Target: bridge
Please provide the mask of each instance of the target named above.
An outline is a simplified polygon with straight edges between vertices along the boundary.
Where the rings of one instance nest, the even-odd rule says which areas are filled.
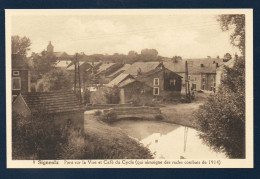
[[[106,110],[104,110],[104,113],[112,112],[116,114],[117,118],[117,119],[130,118],[134,118],[149,119],[153,119],[156,115],[160,115],[161,113],[161,112],[160,108],[156,107],[140,106],[142,107],[130,107],[114,108]]]
[[[96,119],[97,117],[97,111],[101,111],[103,115],[104,114],[112,113],[116,115],[116,119],[115,120],[130,118],[149,119],[155,119],[155,117],[162,114],[160,108],[156,107],[141,106],[139,107],[129,107],[113,108],[101,110],[95,110],[85,111],[85,118],[88,119]]]

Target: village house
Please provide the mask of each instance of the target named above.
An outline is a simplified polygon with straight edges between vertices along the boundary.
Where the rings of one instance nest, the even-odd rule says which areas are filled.
[[[84,126],[84,108],[77,99],[72,91],[57,91],[53,92],[24,92],[20,93],[14,101],[12,105],[12,110],[26,118],[43,112],[49,116],[56,123],[63,127],[68,124],[76,127],[83,128]]]
[[[120,63],[115,63],[105,62],[107,63],[102,63],[102,65],[100,65],[95,74],[95,75],[98,79],[98,83],[102,85],[104,84],[108,84],[111,80],[110,76],[109,78],[108,76],[113,73],[119,69],[124,65]]]
[[[187,60],[188,68],[188,79],[190,86],[190,88],[194,90],[215,91],[216,87],[216,72],[219,65],[223,60],[224,59],[216,58],[203,58],[201,59],[189,59]],[[183,77],[182,87],[185,88],[185,76],[186,70],[185,65],[185,61],[181,61],[176,63],[174,62],[168,62],[164,63],[164,66],[168,69],[175,72],[181,76]]]
[[[120,89],[120,104],[122,104],[130,102],[134,99],[140,97],[141,94],[143,96],[152,92],[152,87],[150,87],[143,82],[139,81],[136,79],[131,75],[122,73],[122,74],[119,75],[109,83],[106,86],[111,88],[116,87]]]
[[[147,85],[153,89],[152,94],[154,96],[163,97],[167,97],[168,99],[179,98],[181,94],[181,90],[182,78],[181,76],[163,67],[164,68],[159,68],[155,69],[143,74],[138,75],[136,78],[138,80],[145,83]]]
[[[126,71],[127,69],[131,67],[131,65],[129,64],[122,64],[124,65],[113,73],[107,76],[107,77],[109,80],[110,81],[111,81],[122,73]]]
[[[180,97],[181,89],[181,85],[182,77],[179,75],[165,68],[163,64],[159,62],[136,62],[123,73],[125,74],[129,74],[136,78],[137,80],[142,82],[153,89],[151,95],[156,96],[170,96],[176,98],[176,97]]]
[[[20,92],[30,92],[31,90],[31,83],[30,70],[28,64],[23,57],[17,54],[12,54],[12,96],[13,100],[15,99]]]

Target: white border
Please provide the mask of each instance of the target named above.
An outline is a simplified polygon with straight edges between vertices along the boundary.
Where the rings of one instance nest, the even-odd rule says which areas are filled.
[[[91,9],[85,10],[65,10],[49,9],[45,10],[41,9],[25,9],[21,10],[14,9],[10,10],[5,10],[6,14],[5,21],[6,19],[6,93],[6,112],[7,148],[7,168],[253,168],[253,9],[131,9],[133,10],[127,9],[122,10],[116,9],[107,9],[95,10]],[[11,132],[11,98],[12,100],[11,90],[11,17],[17,15],[21,16],[22,15],[123,15],[158,15],[197,14],[246,14],[246,159],[229,159],[221,160],[221,165],[208,165],[210,164],[202,165],[187,164],[179,165],[153,165],[135,164],[136,161],[146,161],[148,160],[113,160],[114,164],[109,164],[105,164],[105,160],[91,160],[97,162],[97,164],[89,164],[87,159],[84,161],[88,164],[77,164],[69,165],[64,164],[64,160],[58,161],[59,165],[45,165],[37,164],[38,161],[24,160],[11,160],[12,149],[11,144],[12,139]],[[125,161],[134,162],[134,164],[125,165],[123,164],[115,164],[115,162],[117,161]],[[182,159],[183,163],[191,160]],[[154,161],[160,161],[165,162],[165,160],[151,160]],[[195,160],[199,162],[204,160]],[[177,161],[175,160],[166,160],[169,161]],[[103,164],[98,164],[100,162]],[[33,164],[33,162],[37,163]]]

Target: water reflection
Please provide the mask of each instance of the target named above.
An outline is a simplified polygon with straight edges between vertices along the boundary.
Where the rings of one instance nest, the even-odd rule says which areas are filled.
[[[154,155],[155,158],[177,159],[184,158],[190,159],[221,158],[226,158],[224,154],[212,151],[209,147],[202,143],[202,141],[197,135],[198,132],[194,129],[190,128],[187,128],[173,124],[155,121],[148,121],[134,120],[136,121],[128,120],[122,120],[112,125],[118,127],[119,127],[127,133],[128,135],[137,139],[147,147],[149,148]],[[185,139],[186,141],[186,147],[185,144]]]

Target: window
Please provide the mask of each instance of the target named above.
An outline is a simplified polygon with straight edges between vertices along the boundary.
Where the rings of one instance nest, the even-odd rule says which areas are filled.
[[[202,75],[202,83],[206,83],[206,76],[204,75]]]
[[[205,90],[205,85],[202,85],[202,90]]]
[[[196,84],[192,84],[192,90],[195,90],[196,92]]]
[[[12,89],[15,90],[20,90],[21,88],[21,81],[20,77],[13,77],[12,80]]]
[[[153,94],[155,95],[159,95],[159,87],[154,87]]]
[[[19,76],[19,71],[13,71],[13,76]]]
[[[188,80],[190,80],[190,74],[188,77]]]
[[[170,85],[173,86],[177,85],[176,84],[176,80],[175,79],[171,79],[170,81]]]
[[[158,86],[159,84],[159,78],[154,78],[154,86]]]

